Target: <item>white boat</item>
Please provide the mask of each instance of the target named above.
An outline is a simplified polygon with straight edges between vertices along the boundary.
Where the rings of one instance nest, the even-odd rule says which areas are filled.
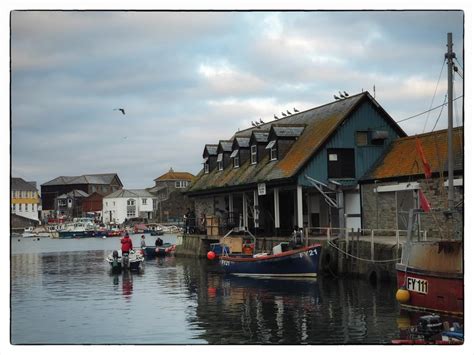
[[[39,237],[38,236],[38,234],[34,232],[34,227],[27,227],[29,228],[25,228],[24,232],[22,233],[22,237],[25,238]]]
[[[123,265],[123,259],[121,250],[115,250],[107,256],[108,257],[104,260],[110,264],[112,272],[120,272],[124,268],[129,269],[135,271],[140,271],[143,269],[143,265],[144,257],[141,250],[131,250],[128,256],[128,265]]]

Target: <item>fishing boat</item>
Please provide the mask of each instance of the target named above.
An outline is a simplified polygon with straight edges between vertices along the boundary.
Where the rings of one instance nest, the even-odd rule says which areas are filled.
[[[166,243],[165,243],[161,246],[147,246],[143,248],[144,254],[146,258],[151,258],[167,256],[173,255],[176,248],[176,244]]]
[[[254,255],[243,254],[239,255],[223,255],[219,257],[219,262],[225,273],[237,275],[276,277],[313,277],[317,276],[319,267],[319,259],[321,251],[321,244],[315,244],[311,245],[274,253],[276,248],[281,247],[280,244],[275,247],[273,254],[262,253]]]
[[[129,254],[128,253],[128,258],[123,258],[121,250],[115,250],[106,257],[105,261],[110,264],[112,272],[119,272],[125,268],[134,271],[141,271],[143,267],[144,255],[143,257],[142,253],[136,250],[131,250]],[[125,263],[126,265],[122,264]]]
[[[39,236],[34,231],[34,227],[28,227],[26,228],[25,228],[22,234],[21,234],[23,238],[30,238]]]
[[[463,244],[463,236],[455,236],[453,232],[454,213],[459,213],[454,207],[453,171],[454,163],[452,144],[452,128],[453,124],[452,109],[452,64],[453,59],[451,33],[448,33],[448,52],[445,56],[448,60],[448,140],[448,210],[443,211],[444,218],[443,225],[452,227],[438,239],[415,238],[413,232],[416,228],[417,215],[422,213],[428,209],[410,209],[407,242],[402,245],[401,261],[396,266],[398,290],[396,296],[402,307],[411,310],[436,312],[462,316],[464,312]]]
[[[82,238],[93,237],[96,229],[94,223],[87,219],[77,218],[71,223],[66,224],[61,230],[58,230],[58,235],[60,239]]]

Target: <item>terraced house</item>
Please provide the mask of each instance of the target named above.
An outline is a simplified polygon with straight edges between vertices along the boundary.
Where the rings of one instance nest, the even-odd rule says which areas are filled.
[[[359,181],[396,139],[407,135],[369,93],[363,92],[349,97],[250,128],[233,134],[230,138],[205,145],[203,153],[203,168],[190,186],[187,193],[195,202],[197,216],[215,216],[219,222],[220,234],[236,226],[248,229],[258,236],[267,235],[287,235],[296,227],[361,227],[361,205]]]

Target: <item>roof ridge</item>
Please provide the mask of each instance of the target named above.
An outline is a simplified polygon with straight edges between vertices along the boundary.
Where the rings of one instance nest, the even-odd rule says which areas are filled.
[[[396,141],[400,141],[411,140],[416,138],[420,138],[432,136],[447,133],[448,129],[446,128],[447,129],[437,130],[439,131],[428,132],[420,134],[416,134],[404,137],[401,137],[396,140]],[[457,126],[459,127],[454,127],[453,130],[463,130],[464,127],[462,126]]]

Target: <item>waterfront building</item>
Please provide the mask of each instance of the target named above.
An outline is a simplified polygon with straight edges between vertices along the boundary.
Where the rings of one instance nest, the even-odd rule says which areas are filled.
[[[394,141],[389,149],[365,176],[360,180],[361,186],[363,214],[363,224],[366,229],[392,229],[407,230],[408,210],[415,208],[420,208],[420,189],[434,210],[429,214],[420,216],[419,225],[420,230],[426,230],[429,234],[438,233],[447,226],[440,222],[445,220],[441,210],[447,210],[447,172],[448,166],[447,129],[419,135],[401,138]],[[456,209],[453,215],[456,234],[462,233],[463,187],[464,166],[463,161],[463,127],[453,128],[454,182],[454,196]],[[417,137],[420,143],[423,153],[431,171],[431,177],[426,179],[423,161],[417,150]]]
[[[82,201],[82,212],[84,217],[90,216],[99,220],[101,219],[103,206],[103,195],[97,192],[92,192],[89,196],[84,198]]]
[[[214,216],[221,235],[234,226],[247,228],[258,236],[267,235],[289,235],[294,227],[338,227],[361,228],[361,210],[359,180],[384,153],[394,140],[407,135],[367,91],[317,107],[264,123],[236,132],[228,139],[205,145],[203,153],[203,167],[187,191],[188,196],[194,199],[196,215]],[[228,148],[231,141],[231,152]]]
[[[36,186],[36,182],[28,182],[21,178],[17,177],[11,177],[11,214],[23,217],[32,220],[39,221],[39,211],[41,208],[40,197]]]
[[[66,194],[74,190],[80,190],[84,192],[88,195],[96,192],[105,195],[121,189],[123,185],[116,173],[108,173],[106,174],[95,174],[76,176],[60,176],[41,185],[41,191],[43,211],[43,216],[46,217],[54,215],[55,211],[55,200],[61,195]]]
[[[82,201],[90,195],[81,190],[76,190],[76,189],[61,195],[55,198],[55,214],[58,218],[63,219],[70,219],[80,217],[82,217]]]
[[[127,219],[141,218],[149,220],[153,218],[155,201],[156,197],[148,191],[144,189],[122,189],[111,193],[103,198],[103,203],[102,218],[104,223],[112,223],[123,224]]]
[[[155,214],[154,219],[159,222],[181,222],[188,208],[193,209],[193,202],[188,197],[183,194],[194,179],[194,175],[188,172],[176,172],[171,167],[169,171],[154,179],[155,185],[147,190],[156,196],[155,205]]]

